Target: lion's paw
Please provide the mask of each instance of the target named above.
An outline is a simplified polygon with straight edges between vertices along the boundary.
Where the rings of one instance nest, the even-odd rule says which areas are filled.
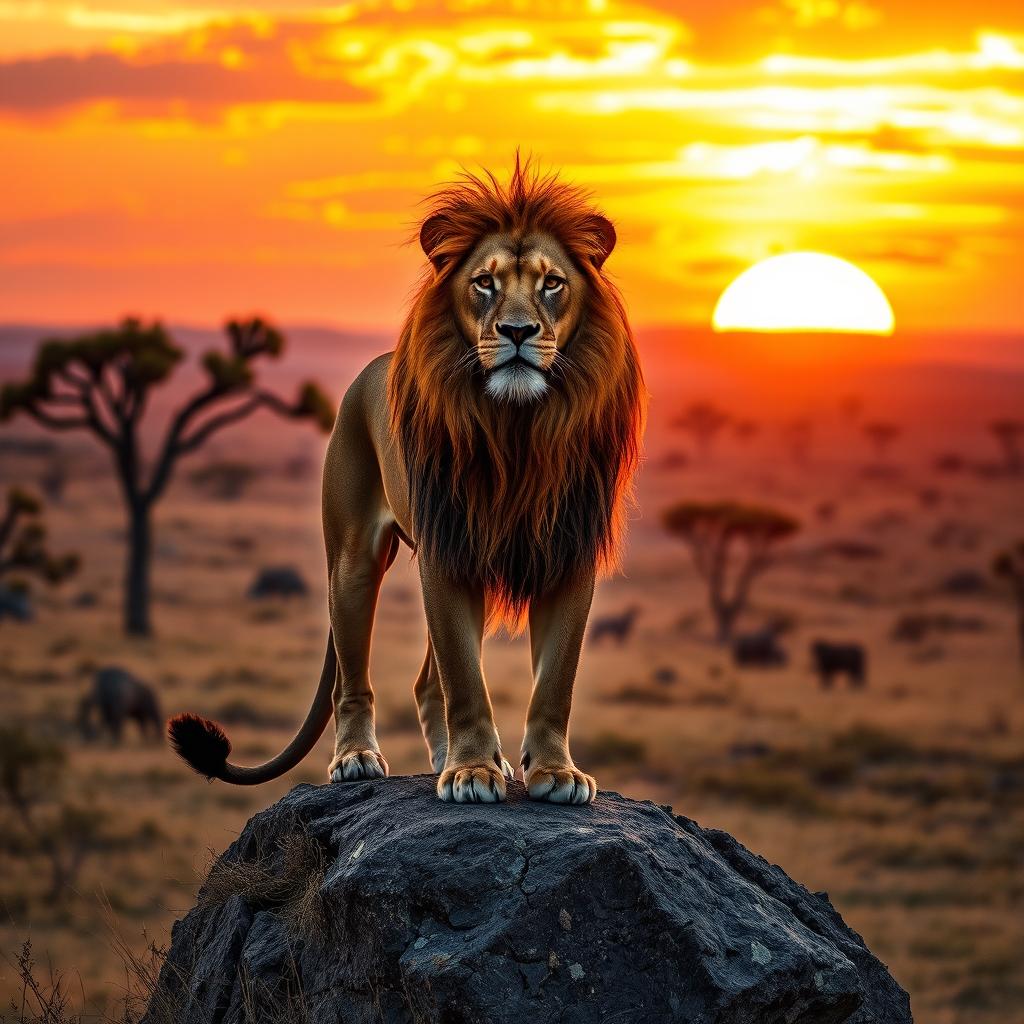
[[[538,764],[526,773],[525,782],[530,798],[565,804],[584,804],[592,802],[598,792],[595,779],[573,767],[546,767]]]
[[[331,782],[336,783],[365,779],[386,777],[389,773],[388,764],[380,752],[367,749],[352,751],[335,757],[329,768],[329,777]]]
[[[442,771],[437,784],[437,795],[442,800],[450,802],[499,802],[504,800],[506,795],[505,768],[511,771],[511,767],[506,760],[501,771],[492,764],[477,764],[458,767],[446,768]]]

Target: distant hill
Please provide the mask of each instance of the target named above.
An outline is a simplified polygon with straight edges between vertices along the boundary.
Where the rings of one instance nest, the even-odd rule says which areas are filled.
[[[807,414],[835,420],[838,399],[851,393],[863,399],[865,418],[883,416],[907,423],[924,421],[937,442],[969,426],[973,434],[993,416],[1018,414],[1024,394],[1024,338],[902,332],[891,338],[837,336],[716,334],[705,328],[665,326],[641,329],[637,333],[652,403],[652,425],[665,424],[684,401],[709,397],[739,414],[776,420]],[[376,355],[394,348],[395,333],[349,331],[314,325],[284,326],[290,344],[282,360],[266,364],[266,382],[286,391],[301,379],[314,377],[337,399],[361,367]],[[33,325],[0,325],[0,379],[23,374],[41,337],[73,335],[77,329]],[[217,329],[172,324],[172,335],[193,355],[224,343]],[[183,386],[194,386],[198,367],[194,357],[176,380]],[[162,406],[174,396],[164,394]]]

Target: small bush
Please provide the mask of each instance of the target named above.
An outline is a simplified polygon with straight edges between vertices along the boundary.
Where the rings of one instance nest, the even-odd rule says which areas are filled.
[[[646,756],[646,745],[643,740],[608,731],[603,731],[590,738],[574,741],[573,748],[583,765],[597,767],[602,766],[625,765],[639,766],[644,763]]]
[[[781,808],[800,815],[823,817],[832,814],[831,809],[804,777],[795,771],[785,770],[770,770],[763,764],[744,763],[733,767],[729,771],[708,772],[698,777],[696,783],[697,789],[729,799],[737,799],[758,806]]]
[[[891,637],[895,642],[918,643],[934,635],[942,636],[958,633],[981,633],[988,627],[986,621],[976,616],[960,616],[945,612],[907,612],[900,616],[892,626]]]
[[[606,696],[605,700],[611,703],[633,704],[651,706],[670,706],[675,702],[671,695],[663,691],[654,690],[649,687],[634,683],[626,683]]]

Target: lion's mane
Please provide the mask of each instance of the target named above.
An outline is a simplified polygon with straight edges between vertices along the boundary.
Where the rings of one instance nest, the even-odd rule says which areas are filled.
[[[583,569],[609,570],[617,565],[625,511],[630,502],[644,419],[645,392],[636,349],[620,294],[601,269],[608,223],[598,216],[585,192],[550,175],[541,175],[518,161],[508,184],[467,174],[429,199],[430,211],[420,230],[434,233],[429,242],[433,267],[423,276],[402,329],[387,381],[391,427],[405,457],[416,545],[454,580],[486,587],[489,624],[520,628],[530,601]],[[587,299],[574,333],[556,359],[545,397],[526,407],[485,398],[475,346],[462,335],[450,300],[450,275],[483,237],[493,232],[546,232],[557,238],[588,282]]]

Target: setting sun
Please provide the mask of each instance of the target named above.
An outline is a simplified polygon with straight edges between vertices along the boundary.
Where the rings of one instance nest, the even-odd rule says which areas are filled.
[[[835,256],[814,252],[794,252],[768,258],[745,270],[724,290],[714,310],[713,325],[716,331],[771,331],[854,332],[860,334],[891,334],[895,324],[892,309],[883,291],[869,275],[851,263]]]

